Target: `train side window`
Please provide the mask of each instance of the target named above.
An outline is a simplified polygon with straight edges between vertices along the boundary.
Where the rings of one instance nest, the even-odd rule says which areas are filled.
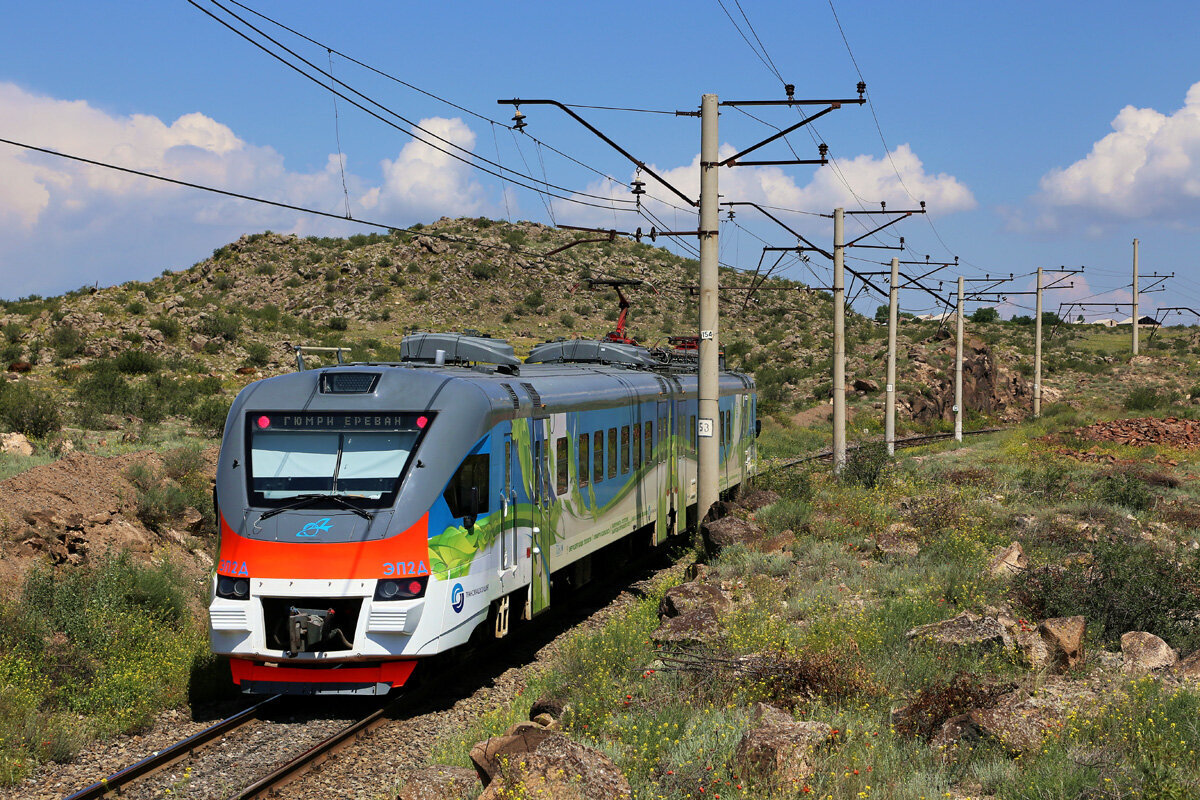
[[[627,474],[630,469],[630,460],[631,456],[630,445],[631,447],[629,425],[621,426],[620,435],[620,462],[622,474]]]
[[[505,443],[504,458],[504,485],[502,488],[502,493],[506,494],[512,485],[511,465],[512,443],[511,439],[506,439]]]
[[[654,459],[654,443],[653,422],[646,422],[644,427],[645,449],[645,457],[647,463],[653,463]]]
[[[694,455],[698,449],[696,415],[691,415],[689,419],[689,439],[691,451]]]
[[[460,518],[485,514],[488,509],[489,485],[489,458],[487,454],[479,454],[466,457],[447,487],[443,495],[453,517]]]
[[[569,470],[568,449],[567,437],[558,437],[556,444],[556,494],[560,496],[566,494],[568,487]]]
[[[633,461],[633,468],[635,471],[641,468],[642,460],[642,440],[640,434],[640,425],[634,424],[632,429]]]
[[[578,470],[579,483],[581,487],[588,485],[591,467],[590,456],[590,434],[584,433],[579,435]]]
[[[608,450],[607,454],[608,468],[608,477],[612,478],[616,477],[618,468],[617,461],[617,430],[614,426],[613,428],[608,429]]]
[[[604,478],[604,440],[602,431],[596,431],[593,436],[593,482],[598,483],[602,482]]]

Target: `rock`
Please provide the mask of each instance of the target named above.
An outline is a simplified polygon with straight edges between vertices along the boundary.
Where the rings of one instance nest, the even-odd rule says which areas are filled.
[[[1086,620],[1082,615],[1063,618],[1051,618],[1040,623],[1037,630],[1040,638],[1044,641],[1048,652],[1048,666],[1057,672],[1063,672],[1083,665],[1085,660],[1084,641],[1086,630]]]
[[[495,778],[502,766],[501,760],[503,757],[534,751],[548,736],[561,736],[538,726],[534,725],[519,732],[490,738],[473,746],[469,754],[470,759],[475,766],[479,778],[486,786]]]
[[[1197,650],[1185,658],[1181,659],[1174,665],[1173,670],[1181,677],[1185,678],[1200,679],[1200,650]]]
[[[696,562],[688,565],[685,570],[685,575],[688,580],[702,580],[713,571],[707,564]]]
[[[19,360],[11,363],[7,366],[7,371],[14,373],[29,373],[32,369],[32,364],[28,362]]]
[[[680,616],[688,611],[704,606],[711,606],[718,614],[732,608],[732,602],[720,588],[711,584],[696,581],[692,581],[669,588],[660,602],[658,612],[660,619]]]
[[[1018,754],[1032,752],[1038,748],[1047,733],[1059,730],[1071,710],[1093,706],[1098,696],[1093,690],[1076,682],[1053,676],[1034,694],[1020,690],[1001,696],[993,708],[971,710],[968,715],[971,723],[981,734],[998,742],[1011,753]]]
[[[629,783],[612,761],[599,751],[575,741],[559,733],[545,732],[543,737],[527,749],[511,749],[496,754],[495,771],[485,781],[486,787],[478,800],[499,800],[516,797],[540,798],[546,800],[624,800],[633,794]],[[494,740],[477,744],[472,750],[472,761],[477,750]]]
[[[246,376],[253,375],[257,373],[257,368],[253,366],[244,366],[239,368],[235,370],[236,374]]]
[[[967,743],[977,741],[982,738],[982,733],[972,720],[970,714],[961,714],[948,719],[929,742],[930,747],[938,752],[944,752],[961,743]]]
[[[991,575],[999,577],[1007,577],[1017,574],[1025,569],[1028,565],[1027,558],[1020,543],[1015,541],[997,555],[989,562],[988,571]]]
[[[878,383],[872,380],[860,378],[853,381],[853,389],[856,391],[872,393],[880,391]]]
[[[479,783],[479,778],[475,771],[467,768],[439,765],[401,772],[395,781],[400,787],[395,800],[456,800],[470,797]]]
[[[184,509],[181,520],[187,530],[193,533],[200,533],[203,527],[204,517],[196,508],[189,506]]]
[[[726,547],[736,543],[748,544],[762,540],[766,534],[761,527],[735,516],[727,516],[721,519],[704,523],[701,527],[705,540],[718,548]]]
[[[739,496],[737,505],[749,512],[753,512],[779,501],[781,497],[775,492],[770,490],[760,489],[753,489],[745,491]]]
[[[1140,674],[1171,667],[1178,661],[1178,653],[1160,638],[1147,632],[1131,631],[1121,635],[1121,646],[1123,658],[1122,671],[1131,674]]]
[[[695,644],[705,642],[720,636],[720,627],[715,609],[711,606],[700,606],[678,616],[664,619],[659,626],[651,635],[651,640],[657,644]]]
[[[765,725],[747,731],[736,746],[731,767],[739,774],[748,773],[762,780],[768,780],[784,791],[792,791],[814,772],[812,757],[813,750],[829,741],[832,735],[832,728],[824,722],[794,722]]]
[[[969,612],[963,612],[953,618],[917,627],[908,631],[906,635],[909,640],[921,639],[949,645],[972,647],[986,647],[1003,644],[1007,636],[1003,627],[995,618],[978,616]]]
[[[531,721],[541,727],[553,730],[560,727],[556,719],[547,713],[540,713],[533,717]]]
[[[0,453],[24,456],[32,456],[34,452],[33,446],[25,436],[20,433],[14,432],[12,433],[0,434]]]
[[[751,717],[755,723],[764,726],[783,724],[792,724],[796,721],[792,714],[784,709],[769,703],[757,702],[751,707]]]
[[[539,715],[545,714],[556,720],[561,719],[565,713],[569,710],[563,699],[559,697],[548,694],[540,697],[532,704],[529,713],[530,720],[534,720]]]

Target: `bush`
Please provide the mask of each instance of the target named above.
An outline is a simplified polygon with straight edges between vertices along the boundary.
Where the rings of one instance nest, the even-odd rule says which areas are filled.
[[[159,371],[162,365],[160,360],[155,356],[142,350],[125,350],[115,358],[113,364],[118,371],[124,374],[135,375],[148,374]]]
[[[493,278],[498,274],[499,270],[495,264],[487,262],[475,262],[470,265],[469,270],[471,275],[478,280],[489,280]]]
[[[1153,504],[1154,498],[1142,477],[1130,471],[1118,471],[1102,475],[1096,485],[1097,498],[1102,502],[1123,507],[1135,511],[1144,511]]]
[[[999,320],[999,313],[995,308],[989,307],[981,307],[976,310],[969,318],[971,322],[978,323],[990,323]]]
[[[156,472],[142,464],[136,464],[127,469],[126,476],[137,490],[136,503],[136,516],[150,530],[161,531],[169,521],[180,518],[189,504],[187,499],[179,487],[165,482]]]
[[[191,409],[188,414],[191,421],[211,435],[218,436],[222,434],[231,404],[230,402],[218,397],[209,397],[202,400]]]
[[[343,317],[334,317],[329,319],[328,326],[331,330],[340,331],[344,331],[348,329],[349,321]]]
[[[9,385],[0,385],[0,421],[7,429],[21,433],[29,437],[42,438],[61,429],[62,421],[58,403],[46,393],[35,390],[25,383]]]
[[[84,349],[84,338],[77,329],[67,325],[55,328],[50,337],[51,346],[59,359],[66,359],[79,354]]]
[[[1109,540],[1096,543],[1090,563],[1073,562],[1065,566],[1056,564],[1027,569],[1014,580],[1013,589],[1016,599],[1039,618],[1084,615],[1105,642],[1116,643],[1124,632],[1147,631],[1160,637],[1182,652],[1190,652],[1200,645],[1200,553],[1183,547],[1172,551],[1160,551],[1150,544],[1135,540]]]
[[[138,316],[146,312],[146,307],[144,303],[139,300],[134,300],[126,305],[126,309],[131,315]]]
[[[150,327],[161,332],[166,340],[170,341],[174,341],[178,339],[182,331],[182,326],[176,319],[169,317],[160,317],[150,322]]]
[[[200,332],[207,336],[223,339],[230,342],[236,341],[241,331],[241,320],[235,315],[231,315],[215,312],[201,320],[199,327]]]
[[[3,326],[3,334],[6,340],[10,344],[15,344],[19,342],[22,337],[24,332],[22,327],[17,322],[9,322]]]
[[[890,462],[886,442],[879,440],[860,443],[847,453],[847,459],[841,474],[841,480],[868,488],[873,488],[878,484]]]
[[[1126,410],[1145,411],[1151,410],[1158,407],[1162,401],[1157,391],[1153,387],[1143,386],[1134,389],[1126,397],[1123,405]]]
[[[265,366],[270,361],[270,349],[267,345],[260,343],[251,343],[246,346],[247,356],[246,360],[248,365],[259,367]]]

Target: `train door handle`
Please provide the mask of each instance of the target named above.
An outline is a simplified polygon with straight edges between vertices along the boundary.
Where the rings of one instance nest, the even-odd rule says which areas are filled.
[[[533,555],[539,555],[541,552],[541,548],[536,546],[534,547],[533,547],[531,551]]]

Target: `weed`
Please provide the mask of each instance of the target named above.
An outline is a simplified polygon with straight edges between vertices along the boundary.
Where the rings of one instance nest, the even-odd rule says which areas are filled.
[[[270,349],[267,345],[256,342],[246,345],[247,357],[246,361],[248,365],[259,367],[265,366],[270,361]]]
[[[218,397],[208,397],[197,403],[188,413],[190,420],[207,433],[216,436],[220,436],[224,429],[231,402]]]
[[[886,444],[883,440],[863,441],[847,453],[847,459],[841,474],[842,480],[870,489],[878,485],[891,461]]]
[[[1096,485],[1096,494],[1099,500],[1105,503],[1122,507],[1138,512],[1146,510],[1153,504],[1154,498],[1142,477],[1130,470],[1121,470],[1102,475]]]
[[[19,383],[11,385],[0,384],[0,425],[30,437],[43,438],[61,429],[62,421],[58,403],[43,390],[35,390],[27,384]]]
[[[124,350],[113,360],[113,365],[119,373],[133,375],[142,375],[156,372],[161,368],[162,364],[159,358],[152,354],[139,349]]]
[[[896,730],[903,735],[922,738],[927,741],[937,734],[947,720],[973,709],[985,709],[994,707],[1000,696],[1014,688],[1012,684],[986,685],[975,675],[959,673],[948,680],[922,689],[906,708],[895,723]]]

